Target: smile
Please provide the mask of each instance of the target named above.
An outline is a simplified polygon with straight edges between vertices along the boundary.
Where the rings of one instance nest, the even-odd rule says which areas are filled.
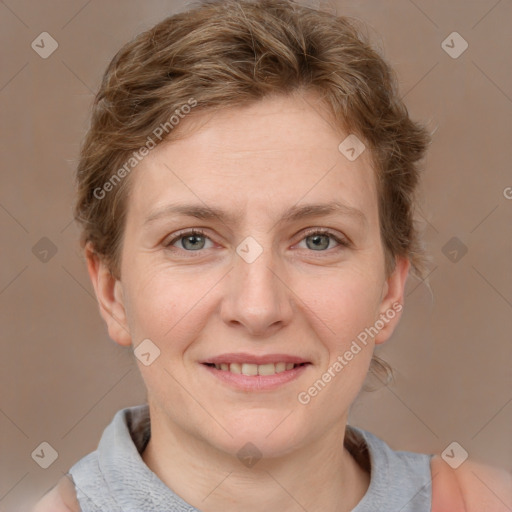
[[[274,390],[291,382],[300,377],[312,364],[307,359],[287,354],[274,354],[260,355],[244,353],[233,353],[220,355],[201,361],[201,365],[212,376],[226,386],[242,391],[258,392]]]
[[[268,376],[287,371],[292,370],[296,367],[305,365],[309,363],[298,363],[300,364],[281,362],[276,363],[257,364],[249,363],[222,363],[218,364],[210,363],[205,363],[206,365],[216,369],[217,370],[229,372],[236,374],[240,374],[248,376]]]

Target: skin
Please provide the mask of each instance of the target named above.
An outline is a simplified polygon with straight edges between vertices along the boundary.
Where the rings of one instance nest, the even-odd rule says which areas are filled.
[[[179,123],[181,139],[155,147],[130,175],[131,189],[122,249],[120,280],[115,279],[90,245],[86,249],[88,268],[111,339],[124,346],[135,346],[148,337],[160,350],[160,355],[149,367],[137,362],[147,387],[153,435],[142,457],[148,466],[183,499],[205,512],[273,509],[285,511],[350,511],[368,490],[369,477],[342,445],[349,410],[365,379],[375,345],[388,340],[400,318],[398,312],[307,406],[300,403],[296,396],[311,386],[345,352],[357,335],[402,300],[410,262],[398,258],[392,275],[386,275],[380,234],[375,178],[368,148],[352,163],[337,148],[348,134],[335,129],[324,106],[311,94],[267,98],[249,106],[226,109],[214,114],[192,114]],[[237,391],[211,375],[199,361],[213,356],[235,352],[297,355],[312,362],[298,378],[272,391]],[[145,219],[157,209],[174,202],[213,206],[240,216],[234,223],[172,215],[145,224]],[[306,217],[292,221],[278,221],[289,207],[338,200],[362,212],[365,220],[343,213]],[[264,251],[253,263],[247,263],[235,250],[248,235],[254,238]],[[176,234],[190,228],[202,228],[207,238],[199,240],[200,250],[189,249],[182,237],[166,247]],[[263,456],[251,469],[242,465],[236,454],[248,441],[257,447]],[[328,228],[334,236],[350,241],[346,248],[327,236],[317,249],[305,232],[309,228]]]

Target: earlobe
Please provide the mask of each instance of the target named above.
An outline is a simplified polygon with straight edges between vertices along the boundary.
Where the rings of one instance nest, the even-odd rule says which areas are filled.
[[[114,277],[106,264],[98,254],[94,250],[92,244],[88,242],[85,248],[85,254],[88,272],[95,291],[98,302],[101,315],[106,322],[109,334],[112,340],[121,345],[126,346],[131,346],[131,337],[129,332],[122,288],[122,283]]]
[[[405,286],[410,267],[410,261],[406,258],[397,258],[394,270],[386,280],[383,290],[383,294],[379,311],[379,315],[380,325],[384,324],[374,339],[375,344],[383,343],[388,340],[396,327],[400,318],[403,307],[403,303]]]

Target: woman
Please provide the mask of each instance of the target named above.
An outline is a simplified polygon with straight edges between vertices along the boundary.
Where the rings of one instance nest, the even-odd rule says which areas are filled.
[[[210,2],[168,18],[123,47],[106,69],[79,162],[76,218],[80,222],[88,269],[110,337],[122,346],[132,346],[148,392],[148,404],[119,411],[102,436],[98,450],[79,460],[36,510],[183,511],[400,511],[404,512],[510,510],[510,475],[467,461],[454,470],[438,456],[396,451],[367,431],[347,425],[348,412],[370,371],[383,379],[385,367],[372,352],[390,337],[400,318],[408,271],[423,275],[422,254],[413,218],[420,163],[429,141],[427,130],[410,119],[396,88],[393,72],[349,20],[282,0]],[[496,496],[473,485],[474,474],[492,477]]]

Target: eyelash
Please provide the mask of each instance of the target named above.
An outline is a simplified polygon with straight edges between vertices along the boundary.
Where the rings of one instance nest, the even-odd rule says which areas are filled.
[[[351,242],[347,239],[343,237],[339,237],[326,228],[311,228],[304,233],[303,236],[299,242],[310,236],[317,235],[328,235],[339,244],[339,246],[343,248],[347,248],[351,246]],[[181,250],[188,253],[201,252],[201,250],[195,251],[188,251],[184,249],[171,247],[174,243],[182,238],[189,236],[201,236],[210,239],[202,229],[192,229],[191,230],[180,232],[174,237],[169,242],[165,243],[165,248],[172,250],[175,249]],[[335,247],[322,251],[310,251],[313,252],[323,253],[340,247]]]

